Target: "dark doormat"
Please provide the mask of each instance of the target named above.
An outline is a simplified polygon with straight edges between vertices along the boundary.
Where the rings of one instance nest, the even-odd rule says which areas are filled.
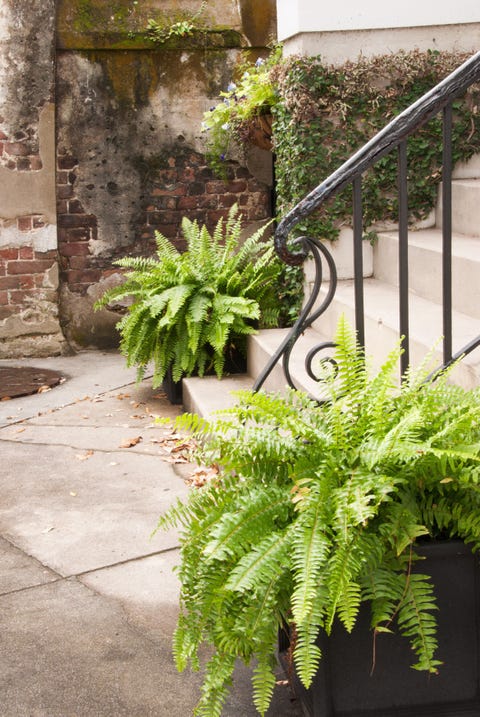
[[[0,367],[0,402],[18,397],[43,392],[49,390],[60,383],[65,381],[64,377],[56,371],[32,367]]]

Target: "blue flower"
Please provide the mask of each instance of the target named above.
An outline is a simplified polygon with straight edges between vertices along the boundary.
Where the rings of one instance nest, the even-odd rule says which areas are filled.
[[[228,92],[232,92],[236,90],[237,88],[236,84],[232,82],[230,82],[227,88],[227,89]]]
[[[265,64],[265,60],[262,58],[260,57],[256,60],[255,65],[257,67],[259,67]]]
[[[220,154],[220,159],[221,161],[225,161],[226,157],[225,154],[221,153],[223,154]]]

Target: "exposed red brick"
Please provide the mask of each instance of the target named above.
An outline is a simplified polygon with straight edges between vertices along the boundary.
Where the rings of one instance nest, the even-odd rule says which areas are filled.
[[[24,303],[26,299],[32,297],[32,293],[28,291],[14,290],[9,292],[10,304],[14,304],[19,305]]]
[[[198,195],[205,194],[206,190],[206,184],[203,182],[193,182],[188,185],[188,194],[192,196],[193,195]]]
[[[43,164],[39,156],[34,156],[30,158],[30,163],[31,167],[30,167],[32,171],[38,171],[42,169],[43,168]]]
[[[101,272],[100,269],[83,269],[81,270],[67,270],[68,283],[85,284],[90,284],[98,282],[101,276]]]
[[[72,169],[78,164],[78,160],[76,158],[68,156],[60,156],[58,159],[58,170],[67,170]]]
[[[57,171],[56,177],[56,181],[57,185],[61,185],[68,184],[69,182],[68,175],[69,177],[69,172],[65,170],[61,171]]]
[[[7,261],[12,260],[14,260],[18,258],[18,249],[14,248],[3,248],[5,249],[0,249],[0,258]]]
[[[61,184],[57,186],[57,199],[69,199],[74,196],[73,195],[73,187],[69,184]]]
[[[88,260],[85,256],[71,255],[69,261],[69,265],[70,269],[88,269]]]
[[[32,247],[26,246],[24,247],[20,247],[18,253],[18,258],[21,259],[33,259],[34,257],[34,252]]]
[[[18,142],[6,142],[4,145],[4,150],[8,155],[13,156],[28,156],[31,152],[30,147],[26,143]]]
[[[32,217],[30,216],[25,216],[23,217],[18,217],[17,220],[17,226],[20,231],[31,231],[32,227]]]
[[[0,305],[4,305],[4,306],[8,305],[9,301],[9,299],[7,291],[0,291]]]
[[[207,181],[205,185],[205,189],[208,194],[223,194],[226,190],[226,182],[219,180],[215,180],[213,181]]]
[[[40,228],[45,226],[45,221],[42,215],[34,215],[32,219],[32,223],[33,229],[35,229]]]
[[[20,284],[20,277],[12,276],[4,276],[0,278],[0,290],[14,289],[19,288]]]
[[[31,169],[31,161],[29,157],[19,157],[17,160],[17,170],[22,171],[30,171]]]
[[[33,274],[44,272],[52,267],[52,263],[51,259],[42,260],[38,259],[37,260],[27,261],[29,260],[21,261],[9,261],[7,268],[7,274],[10,275]]]
[[[0,131],[0,140],[4,140],[8,139],[7,135],[1,130]]]
[[[77,199],[71,199],[68,203],[68,211],[71,213],[77,214],[81,214],[85,213],[85,211],[83,207],[81,202]]]
[[[233,194],[223,194],[225,195],[220,195],[218,198],[218,208],[226,207],[230,207],[234,205],[237,201],[237,197]]]
[[[58,225],[62,227],[72,228],[92,226],[96,223],[96,217],[93,215],[82,214],[78,214],[70,215],[64,214],[58,216]]]
[[[61,243],[59,246],[59,252],[64,256],[85,256],[89,254],[89,246],[87,242],[69,242],[67,243]]]
[[[182,196],[187,193],[187,189],[185,185],[181,184],[177,184],[173,186],[159,187],[155,187],[152,192],[152,196]]]

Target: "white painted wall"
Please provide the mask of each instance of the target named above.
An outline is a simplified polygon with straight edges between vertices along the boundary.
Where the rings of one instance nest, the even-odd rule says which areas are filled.
[[[382,0],[336,0],[336,2],[325,2],[325,0],[277,0],[278,39],[282,41],[299,33],[340,31],[435,26],[480,22],[480,0],[438,0],[434,2],[427,0],[397,0],[393,3]]]

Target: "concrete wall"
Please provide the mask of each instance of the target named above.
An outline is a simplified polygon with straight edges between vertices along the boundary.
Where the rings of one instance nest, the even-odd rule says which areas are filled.
[[[475,0],[460,0],[455,3],[420,3],[416,0],[405,0],[400,3],[386,3],[381,0],[366,0],[360,3],[349,0],[341,0],[334,4],[313,2],[313,0],[277,0],[278,22],[278,36],[285,44],[286,54],[298,53],[309,55],[321,54],[325,61],[339,64],[348,59],[355,60],[360,54],[369,56],[417,48],[421,50],[430,49],[474,52],[480,46],[480,4]]]
[[[152,254],[155,228],[182,245],[179,228],[184,213],[212,226],[237,200],[249,221],[259,221],[270,215],[269,154],[258,151],[230,165],[228,182],[219,182],[206,165],[200,127],[203,114],[231,80],[242,51],[251,47],[253,57],[263,53],[276,28],[274,0],[210,0],[199,17],[200,0],[116,0],[110,3],[105,0],[0,0],[0,301],[0,356],[53,354],[66,349],[65,334],[71,346],[109,346],[117,340],[114,328],[118,315],[108,311],[93,313],[93,304],[108,285],[121,279],[112,261],[125,254]],[[184,18],[192,22],[198,30],[185,37],[173,35],[160,45],[146,38],[145,30],[151,17],[166,31]]]
[[[58,321],[58,276],[55,195],[54,128],[54,24],[55,9],[53,0],[44,0],[40,3],[17,2],[13,0],[0,0],[0,318],[0,356],[42,355],[60,353],[66,345]]]
[[[107,287],[122,278],[112,261],[121,256],[152,254],[155,247],[154,232],[158,229],[182,248],[181,219],[186,215],[212,227],[236,201],[250,223],[270,216],[270,188],[265,182],[264,162],[271,163],[271,157],[266,152],[257,171],[258,155],[250,162],[242,156],[228,168],[228,181],[219,181],[206,165],[201,123],[204,114],[231,80],[243,49],[250,47],[262,53],[275,26],[274,2],[209,2],[204,16],[199,19],[200,32],[184,37],[173,37],[163,44],[154,44],[144,38],[149,16],[168,27],[185,7],[198,11],[199,3],[141,3],[139,9],[130,2],[118,2],[113,12],[100,2],[88,2],[89,14],[85,17],[85,0],[60,0],[58,4],[57,67],[57,201],[61,279],[61,319],[64,332],[72,345],[110,346],[117,338],[113,329],[119,314],[106,310],[94,313],[91,306]]]

